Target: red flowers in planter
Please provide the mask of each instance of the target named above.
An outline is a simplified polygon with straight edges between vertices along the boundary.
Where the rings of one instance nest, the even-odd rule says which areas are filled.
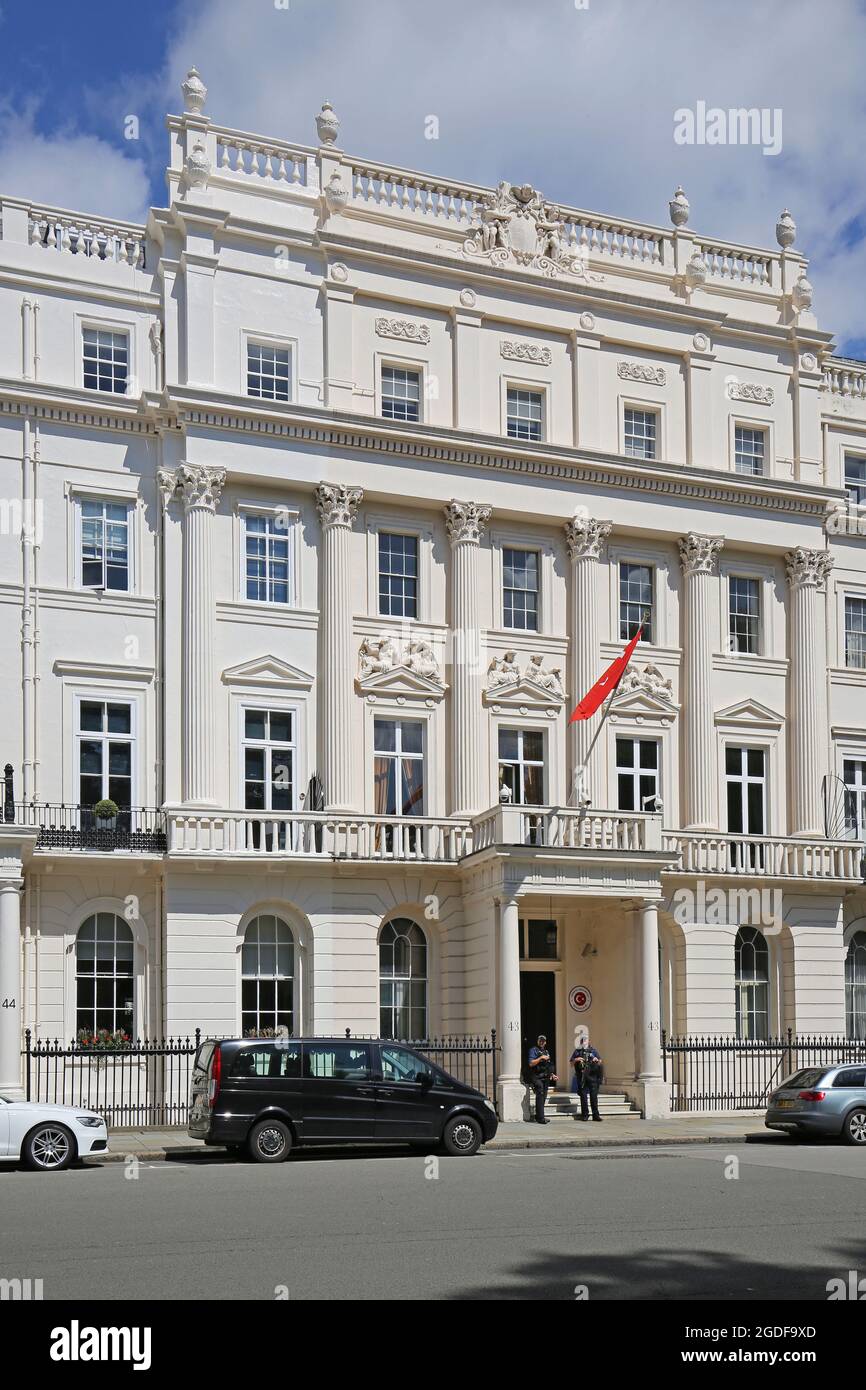
[[[131,1046],[131,1037],[122,1030],[115,1030],[101,1029],[94,1032],[86,1029],[82,1029],[77,1032],[76,1047],[83,1049],[97,1049],[118,1050]]]

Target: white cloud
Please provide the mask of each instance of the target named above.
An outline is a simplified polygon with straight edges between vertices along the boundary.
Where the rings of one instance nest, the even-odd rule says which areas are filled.
[[[0,110],[0,164],[4,190],[11,195],[108,218],[144,221],[149,199],[149,173],[140,158],[129,158],[122,151],[100,138],[69,128],[45,135],[36,130],[32,111],[17,115]]]

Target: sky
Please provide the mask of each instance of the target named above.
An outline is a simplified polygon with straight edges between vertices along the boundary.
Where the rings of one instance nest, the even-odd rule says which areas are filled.
[[[195,63],[209,89],[206,111],[219,125],[315,145],[314,115],[328,98],[342,119],[340,146],[355,155],[482,184],[529,182],[554,201],[612,216],[668,225],[667,201],[681,183],[691,203],[690,226],[705,236],[774,248],[776,217],[787,206],[798,222],[797,248],[809,257],[818,324],[836,335],[838,352],[866,357],[866,0],[572,0],[145,0],[145,4],[102,7],[59,0],[0,0],[0,185],[5,192],[96,215],[143,220],[149,205],[165,205],[166,113],[183,109],[179,86],[188,67]],[[765,113],[765,138],[753,143],[697,143],[701,111],[755,108]],[[682,112],[692,112],[697,123],[690,144],[677,137],[689,133]]]

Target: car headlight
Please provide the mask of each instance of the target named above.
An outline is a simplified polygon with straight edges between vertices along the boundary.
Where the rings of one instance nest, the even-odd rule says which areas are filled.
[[[495,1115],[496,1111],[495,1106],[489,1099],[485,1098],[484,1103],[490,1111],[491,1110]]]
[[[85,1127],[97,1128],[102,1126],[104,1122],[101,1117],[95,1116],[76,1116],[76,1122]]]

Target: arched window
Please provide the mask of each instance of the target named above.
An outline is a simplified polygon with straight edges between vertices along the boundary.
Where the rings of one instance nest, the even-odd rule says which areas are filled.
[[[846,956],[845,965],[846,1034],[849,1039],[866,1039],[866,931],[858,931],[852,936]]]
[[[380,1034],[384,1039],[407,1040],[426,1038],[428,1026],[428,997],[427,944],[423,930],[408,918],[396,918],[384,924],[379,933],[380,1016]]]
[[[278,1028],[287,1028],[290,1035],[295,1034],[295,1005],[294,992],[295,958],[293,933],[287,923],[274,914],[261,914],[251,920],[245,931],[242,953],[242,1035],[259,1036],[271,1034]]]
[[[133,997],[134,938],[131,929],[124,919],[110,912],[99,912],[87,918],[82,924],[77,934],[75,948],[76,982],[76,1030],[94,1034],[103,1029],[112,1032],[122,1031],[132,1037],[134,1029]]]
[[[738,1039],[766,1039],[769,1035],[769,954],[766,941],[762,933],[752,927],[741,927],[737,934],[735,952],[736,1029]]]

